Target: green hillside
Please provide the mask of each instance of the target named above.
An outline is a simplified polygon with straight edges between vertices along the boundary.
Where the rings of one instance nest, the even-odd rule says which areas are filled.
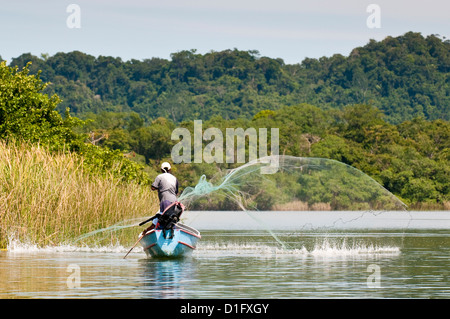
[[[164,117],[176,122],[197,119],[208,119],[217,114],[226,119],[250,118],[263,109],[276,110],[283,106],[304,103],[316,105],[322,109],[337,108],[353,104],[371,104],[385,113],[387,122],[397,124],[420,116],[430,120],[441,119],[450,120],[450,40],[445,41],[434,35],[424,37],[419,33],[410,32],[398,37],[389,37],[380,42],[372,40],[365,46],[354,49],[348,57],[338,54],[317,59],[308,58],[295,65],[284,64],[283,60],[260,56],[258,51],[227,50],[198,55],[195,50],[173,53],[170,60],[157,58],[123,61],[119,58],[102,56],[96,57],[80,52],[58,53],[53,56],[44,55],[40,57],[24,54],[10,61],[9,65],[22,67],[32,60],[31,73],[42,70],[41,77],[43,81],[52,83],[45,91],[50,94],[56,93],[64,100],[57,108],[62,113],[67,107],[77,115],[88,112],[97,113],[102,110],[117,111],[134,111],[147,120]]]

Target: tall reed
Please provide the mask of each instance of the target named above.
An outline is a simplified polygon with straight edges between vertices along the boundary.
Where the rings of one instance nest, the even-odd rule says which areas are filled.
[[[159,206],[157,196],[148,187],[129,182],[122,182],[116,178],[87,173],[83,167],[83,160],[78,154],[64,153],[55,154],[48,151],[45,147],[23,143],[6,143],[0,140],[0,247],[5,248],[10,238],[41,246],[65,244],[73,241],[84,234],[120,223],[125,224],[127,220],[139,219],[154,214]],[[135,240],[139,229],[132,227],[126,230],[115,232],[100,232],[99,236],[90,238],[90,244],[122,244],[127,245]]]

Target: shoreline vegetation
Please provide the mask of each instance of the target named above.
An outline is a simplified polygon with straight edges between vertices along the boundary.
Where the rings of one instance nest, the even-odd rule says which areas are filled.
[[[32,243],[40,246],[57,245],[64,243],[70,243],[77,238],[91,232],[110,227],[128,220],[141,220],[157,211],[158,201],[156,193],[151,191],[149,186],[129,181],[125,182],[113,176],[95,174],[84,168],[84,159],[76,153],[51,152],[44,146],[25,143],[8,143],[0,140],[0,183],[1,187],[0,198],[0,248],[6,248],[11,237],[25,243]],[[111,232],[105,232],[81,242],[82,244],[109,245],[121,244],[130,245],[136,237],[137,227]],[[290,211],[329,211],[331,207],[329,203],[317,203],[310,205],[302,200],[285,204],[274,205],[271,210]],[[450,202],[441,205],[421,203],[408,208],[412,210],[450,210]]]
[[[148,186],[130,182],[124,182],[112,176],[92,174],[83,167],[83,158],[74,153],[52,153],[43,146],[24,143],[6,143],[0,140],[0,214],[0,248],[5,248],[11,238],[26,243],[31,243],[43,246],[70,243],[80,236],[99,229],[106,228],[126,220],[144,218],[155,213],[159,207],[157,196]],[[130,229],[121,230],[92,237],[81,243],[108,244],[131,244],[139,229],[135,227]]]
[[[301,201],[295,201],[297,202],[292,202],[282,205],[284,204],[275,205],[272,210],[289,211],[332,211],[330,203],[315,203],[311,205],[305,202]],[[450,211],[450,202],[438,203],[428,203],[416,203],[412,205],[408,206],[408,210],[415,211]]]

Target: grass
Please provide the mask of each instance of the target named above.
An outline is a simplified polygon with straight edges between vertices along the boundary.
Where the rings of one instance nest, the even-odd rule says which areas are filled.
[[[83,168],[83,158],[75,154],[67,153],[54,154],[48,151],[45,147],[23,143],[7,143],[0,141],[0,248],[5,248],[11,238],[40,246],[56,245],[70,243],[84,234],[130,220],[138,220],[154,214],[158,208],[158,196],[147,187],[131,182],[124,183],[117,178],[90,174]],[[79,244],[119,244],[128,245],[134,241],[140,229],[136,227],[131,227],[115,232],[101,232],[98,236],[88,237],[86,241]]]
[[[311,205],[307,205],[309,203],[298,200],[295,200],[290,202],[282,204],[277,204],[272,207],[272,210],[285,211],[331,211],[331,204],[329,203],[315,203]]]

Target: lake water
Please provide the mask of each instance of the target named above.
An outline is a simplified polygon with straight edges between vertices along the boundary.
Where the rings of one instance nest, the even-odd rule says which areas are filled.
[[[450,211],[438,212],[385,212],[381,214],[372,212],[264,212],[247,214],[243,212],[186,212],[185,223],[198,229],[203,233],[197,249],[189,258],[164,260],[147,258],[141,247],[136,247],[127,258],[122,258],[130,247],[112,247],[78,248],[70,246],[39,248],[21,243],[12,243],[7,251],[0,251],[0,298],[144,298],[167,299],[180,298],[193,299],[252,298],[450,298]]]

